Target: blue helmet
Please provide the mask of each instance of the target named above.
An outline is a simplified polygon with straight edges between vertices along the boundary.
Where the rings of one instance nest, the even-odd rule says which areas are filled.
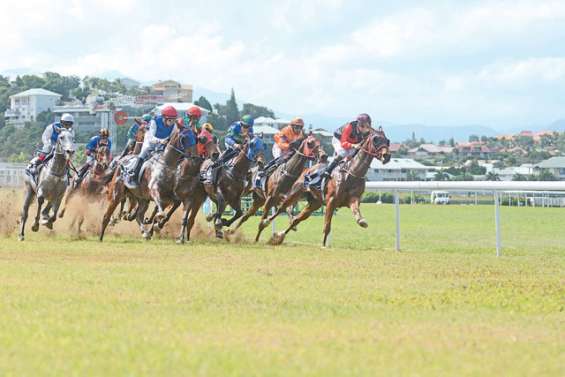
[[[241,121],[242,125],[249,127],[251,127],[254,125],[254,121],[253,117],[250,116],[252,115],[244,115],[243,117],[242,115]]]

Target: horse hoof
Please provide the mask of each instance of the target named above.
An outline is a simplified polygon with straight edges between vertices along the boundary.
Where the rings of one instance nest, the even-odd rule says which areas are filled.
[[[206,216],[206,221],[208,222],[212,221],[213,217],[214,218],[213,214],[210,214]]]
[[[23,235],[19,235],[18,238],[19,241],[24,241],[24,236]]]
[[[51,221],[48,222],[43,225],[50,230],[53,230],[53,222]]]
[[[61,211],[58,216],[59,218],[63,218],[64,216],[64,211]]]
[[[39,225],[40,224],[36,223],[31,227],[31,229],[33,232],[37,232],[39,229]]]
[[[176,244],[177,244],[181,245],[185,243],[185,240],[181,238],[176,240]]]
[[[223,232],[221,231],[216,231],[216,238],[221,239],[225,238],[223,236]]]
[[[365,219],[359,219],[361,220],[357,221],[358,225],[362,227],[363,228],[367,228],[368,226],[368,224]]]
[[[228,228],[223,232],[227,235],[231,235],[235,233],[235,230],[231,229],[232,228]]]

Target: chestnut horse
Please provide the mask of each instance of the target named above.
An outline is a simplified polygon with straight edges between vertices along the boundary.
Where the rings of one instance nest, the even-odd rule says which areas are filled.
[[[259,208],[263,207],[263,214],[259,225],[259,229],[256,238],[257,242],[263,229],[262,223],[268,216],[272,207],[277,206],[285,199],[286,195],[291,188],[293,184],[299,177],[303,171],[307,162],[315,159],[318,153],[322,150],[319,142],[313,135],[309,135],[296,144],[300,143],[292,157],[287,161],[279,166],[268,178],[265,192],[257,188],[253,193],[253,204],[236,225],[235,229],[239,228],[249,217],[254,215]],[[292,207],[288,207],[289,221],[292,221]]]
[[[274,235],[270,242],[274,244],[279,244],[283,242],[286,235],[300,223],[308,218],[311,214],[322,206],[324,197],[326,202],[322,246],[327,246],[327,239],[331,229],[331,223],[335,209],[349,206],[358,225],[364,228],[368,226],[360,211],[360,199],[365,189],[365,176],[373,159],[376,158],[385,164],[389,161],[391,156],[389,150],[390,141],[386,137],[381,127],[371,132],[362,143],[358,152],[350,161],[335,169],[326,184],[324,192],[312,187],[308,189],[304,187],[304,179],[305,175],[317,170],[320,166],[315,166],[303,173],[293,186],[290,193],[276,212],[265,221],[266,226],[289,206],[293,205],[305,194],[307,199],[307,205],[285,230]]]

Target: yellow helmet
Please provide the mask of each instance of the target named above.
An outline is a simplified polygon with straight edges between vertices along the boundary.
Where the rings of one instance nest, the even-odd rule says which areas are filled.
[[[201,127],[206,130],[210,132],[214,130],[214,128],[212,124],[210,123],[206,123]]]

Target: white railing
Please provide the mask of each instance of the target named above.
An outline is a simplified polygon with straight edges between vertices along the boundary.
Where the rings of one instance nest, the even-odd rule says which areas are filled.
[[[366,182],[366,191],[380,191],[393,192],[394,196],[396,227],[395,249],[400,252],[400,206],[399,193],[409,191],[429,192],[440,190],[454,192],[472,192],[474,191],[489,192],[493,194],[495,213],[496,251],[496,255],[499,256],[502,248],[501,241],[500,220],[500,195],[509,192],[565,192],[565,181],[539,181],[535,182],[513,181],[509,182],[489,181],[451,182],[453,181],[410,181],[398,182],[391,181],[387,182]]]

